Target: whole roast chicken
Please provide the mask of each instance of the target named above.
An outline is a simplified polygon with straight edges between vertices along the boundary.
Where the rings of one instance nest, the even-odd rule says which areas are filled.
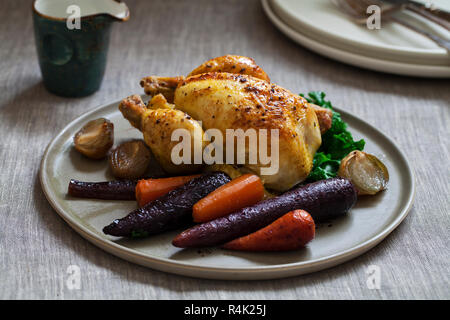
[[[269,136],[272,129],[278,129],[278,161],[275,172],[266,173],[269,165],[259,159],[255,162],[247,161],[250,157],[249,143],[245,147],[245,163],[229,163],[233,171],[245,173],[251,172],[260,176],[266,188],[276,191],[285,191],[307,178],[312,168],[314,155],[321,143],[321,134],[331,126],[331,111],[310,104],[303,98],[271,82],[266,73],[250,58],[232,55],[210,59],[195,69],[186,77],[161,77],[151,76],[140,80],[145,92],[152,97],[147,104],[137,95],[130,96],[122,101],[119,108],[124,116],[135,127],[143,132],[145,142],[166,171],[173,174],[186,174],[200,170],[206,164],[193,161],[189,163],[172,163],[171,150],[177,145],[179,141],[172,141],[172,134],[175,129],[184,129],[190,132],[191,146],[206,147],[209,139],[204,134],[209,129],[217,129],[225,138],[227,129],[256,129],[267,129]],[[267,138],[268,154],[274,154],[271,138]],[[221,147],[226,152],[225,139]]]

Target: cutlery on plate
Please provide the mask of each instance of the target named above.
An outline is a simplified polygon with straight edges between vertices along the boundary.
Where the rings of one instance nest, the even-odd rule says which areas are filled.
[[[400,9],[395,6],[383,6],[383,3],[377,0],[331,0],[334,4],[349,16],[350,16],[355,23],[365,25],[367,21],[367,15],[366,11],[368,6],[373,5],[377,5],[380,7],[382,16],[384,20],[395,22],[404,26],[430,39],[436,43],[436,44],[450,52],[450,41],[422,29],[416,26],[409,23],[404,20],[392,15]]]
[[[397,7],[400,9],[406,9],[413,12],[418,14],[428,19],[433,22],[438,24],[448,30],[450,30],[450,12],[432,6],[428,6],[419,2],[411,0],[381,0],[381,1]]]

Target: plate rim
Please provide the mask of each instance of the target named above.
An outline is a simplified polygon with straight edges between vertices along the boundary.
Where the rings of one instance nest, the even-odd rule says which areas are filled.
[[[49,154],[52,148],[75,123],[80,121],[103,109],[119,103],[119,101],[107,103],[81,114],[68,123],[48,144],[42,157],[39,169],[39,180],[45,196],[52,207],[61,218],[73,229],[84,238],[98,247],[118,257],[137,264],[157,270],[196,278],[230,280],[257,280],[282,278],[314,272],[329,268],[350,260],[366,252],[378,244],[392,232],[404,220],[411,210],[414,200],[416,191],[415,174],[404,153],[388,136],[367,122],[338,107],[333,108],[347,118],[353,118],[367,126],[388,141],[398,153],[402,161],[408,169],[406,175],[410,181],[411,189],[408,195],[406,206],[402,208],[393,221],[372,237],[357,245],[340,252],[313,260],[283,264],[234,268],[220,267],[200,266],[189,262],[185,262],[154,256],[125,247],[101,236],[78,222],[71,214],[66,212],[52,196],[52,192],[45,169],[49,159]]]
[[[306,35],[299,32],[288,25],[279,17],[276,14],[270,6],[269,0],[261,0],[263,9],[270,21],[274,24],[276,28],[293,41],[307,49],[315,52],[321,55],[356,67],[392,74],[407,76],[413,76],[425,78],[450,78],[450,66],[431,65],[408,63],[376,58],[357,54],[331,46],[310,38]]]

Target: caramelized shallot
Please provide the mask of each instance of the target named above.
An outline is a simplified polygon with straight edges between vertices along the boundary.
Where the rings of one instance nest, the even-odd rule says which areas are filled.
[[[349,179],[354,185],[357,190],[359,195],[373,195],[385,189],[386,189],[389,179],[389,174],[385,165],[375,156],[358,150],[350,152],[344,159],[342,159],[338,173],[339,176]]]
[[[142,178],[146,172],[151,159],[151,152],[142,140],[132,140],[134,141],[129,141],[122,144],[112,151],[109,157],[109,163],[113,174],[116,178],[129,179],[135,179]]]
[[[94,159],[100,159],[105,157],[108,151],[112,147],[114,140],[114,125],[108,119],[100,118],[88,122],[74,135],[74,141],[75,149],[87,157]]]

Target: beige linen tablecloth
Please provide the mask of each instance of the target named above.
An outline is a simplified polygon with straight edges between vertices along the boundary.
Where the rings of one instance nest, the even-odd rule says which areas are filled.
[[[100,91],[86,98],[68,99],[49,94],[43,86],[35,52],[30,2],[26,1],[6,1],[0,13],[0,298],[59,299],[63,298],[144,299],[317,299],[321,298],[356,299],[450,298],[449,285],[449,171],[450,81],[403,77],[373,72],[345,65],[322,57],[292,42],[278,31],[265,16],[258,0],[236,1],[134,1],[126,0],[131,10],[130,22],[114,25],[105,77]],[[73,231],[53,210],[44,196],[38,177],[40,160],[49,141],[71,120],[94,107],[140,92],[139,79],[149,74],[166,75],[186,74],[206,59],[229,53],[253,57],[276,83],[295,92],[323,90],[336,105],[366,120],[391,137],[406,154],[416,171],[417,191],[414,206],[405,221],[378,246],[358,258],[334,268],[312,274],[286,279],[250,282],[201,280],[163,273],[132,264],[100,250]],[[71,290],[66,285],[68,265],[80,266],[81,290]],[[366,286],[368,265],[380,266],[381,289],[370,289]]]

